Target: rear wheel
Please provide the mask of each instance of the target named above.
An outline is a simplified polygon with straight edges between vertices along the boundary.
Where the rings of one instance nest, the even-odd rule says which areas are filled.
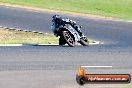
[[[73,36],[67,31],[63,31],[62,34],[63,37],[68,45],[71,47],[75,46],[75,40]]]
[[[59,41],[59,45],[63,45],[67,43],[66,42],[64,38],[60,36]]]

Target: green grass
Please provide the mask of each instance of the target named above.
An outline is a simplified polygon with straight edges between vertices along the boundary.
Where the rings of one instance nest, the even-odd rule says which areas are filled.
[[[132,88],[132,85],[131,84],[125,87],[122,88]]]
[[[49,9],[59,10],[75,12],[82,13],[88,13],[98,15],[105,16],[109,16],[117,18],[130,19],[132,19],[132,0],[0,0],[0,2],[9,3],[24,5],[29,6],[44,8]]]
[[[54,36],[53,34],[49,34],[45,33],[46,34],[41,34],[29,32],[18,31],[10,30],[5,30],[2,28],[0,28],[0,44],[58,44],[59,42],[59,37]],[[93,43],[96,41],[89,39],[89,43]]]
[[[57,44],[58,42],[58,38],[51,34],[40,34],[28,32],[16,31],[11,31],[0,29],[0,44],[49,44],[49,43],[53,44]]]

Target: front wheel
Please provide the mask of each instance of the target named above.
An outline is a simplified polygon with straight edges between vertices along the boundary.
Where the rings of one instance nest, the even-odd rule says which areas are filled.
[[[80,40],[80,44],[84,46],[88,46],[89,44],[88,40],[86,39],[81,38]]]
[[[68,32],[70,31],[64,31],[63,30],[62,35],[67,44],[71,47],[75,46],[75,40],[73,36]]]

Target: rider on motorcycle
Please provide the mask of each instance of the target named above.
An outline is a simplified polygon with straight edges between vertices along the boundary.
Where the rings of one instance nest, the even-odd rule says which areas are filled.
[[[57,35],[57,33],[61,27],[61,25],[65,24],[65,23],[69,24],[78,32],[80,36],[83,36],[83,34],[80,29],[81,28],[78,28],[82,26],[78,26],[75,21],[73,21],[69,19],[62,19],[59,15],[55,15],[51,18],[53,18],[52,21],[53,22],[52,29],[55,35]]]

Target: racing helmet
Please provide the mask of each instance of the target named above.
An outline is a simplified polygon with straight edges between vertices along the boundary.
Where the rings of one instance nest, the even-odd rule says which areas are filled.
[[[58,19],[63,19],[59,16],[61,15],[55,15],[51,18],[53,18],[53,20]]]
[[[52,18],[54,19],[51,21],[57,22],[55,23],[61,24],[62,22],[62,18],[58,15],[54,15]]]

